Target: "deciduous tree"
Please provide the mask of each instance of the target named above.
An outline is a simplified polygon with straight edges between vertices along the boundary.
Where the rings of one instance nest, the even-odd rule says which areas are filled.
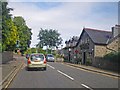
[[[38,36],[38,40],[40,40],[37,46],[41,47],[46,46],[49,48],[56,47],[58,47],[62,42],[62,38],[60,36],[60,32],[59,34],[57,30],[49,29],[42,29],[41,27],[41,31],[40,29]]]

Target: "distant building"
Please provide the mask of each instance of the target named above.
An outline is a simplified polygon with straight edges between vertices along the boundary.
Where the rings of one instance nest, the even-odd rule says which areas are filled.
[[[75,47],[78,41],[79,37],[77,36],[73,36],[72,38],[67,41],[65,41],[66,46],[67,47],[63,48],[63,51],[65,59],[69,61],[70,62],[74,61],[75,60],[71,57],[74,57]]]

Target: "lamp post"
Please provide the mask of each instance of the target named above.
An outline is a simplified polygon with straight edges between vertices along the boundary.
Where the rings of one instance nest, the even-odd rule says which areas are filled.
[[[91,58],[91,65],[93,63],[94,55],[94,49],[92,49]]]
[[[71,48],[69,48],[69,63],[71,58],[70,59],[71,54],[70,56]]]

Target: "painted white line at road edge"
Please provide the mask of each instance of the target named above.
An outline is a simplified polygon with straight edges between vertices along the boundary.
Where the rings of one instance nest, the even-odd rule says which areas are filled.
[[[72,80],[74,80],[74,78],[73,78],[68,75],[64,73],[59,70],[57,70],[58,72]]]
[[[48,64],[46,65],[53,69],[56,69],[54,67]]]
[[[82,86],[88,89],[93,90],[93,89],[84,84],[81,84]]]

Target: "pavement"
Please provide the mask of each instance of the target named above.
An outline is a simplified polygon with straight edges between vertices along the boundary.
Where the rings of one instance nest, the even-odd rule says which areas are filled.
[[[0,79],[0,86],[4,87],[7,83],[11,77],[20,66],[21,66],[24,59],[24,57],[19,56],[21,55],[14,54],[13,58],[14,59],[5,64],[1,64],[0,67],[2,74],[1,72],[0,77],[3,79]]]
[[[111,71],[98,68],[92,66],[88,66],[79,64],[75,64],[64,62],[63,63],[65,64],[79,68],[90,71],[99,73],[108,75],[118,77],[120,78],[120,75],[116,72]]]

